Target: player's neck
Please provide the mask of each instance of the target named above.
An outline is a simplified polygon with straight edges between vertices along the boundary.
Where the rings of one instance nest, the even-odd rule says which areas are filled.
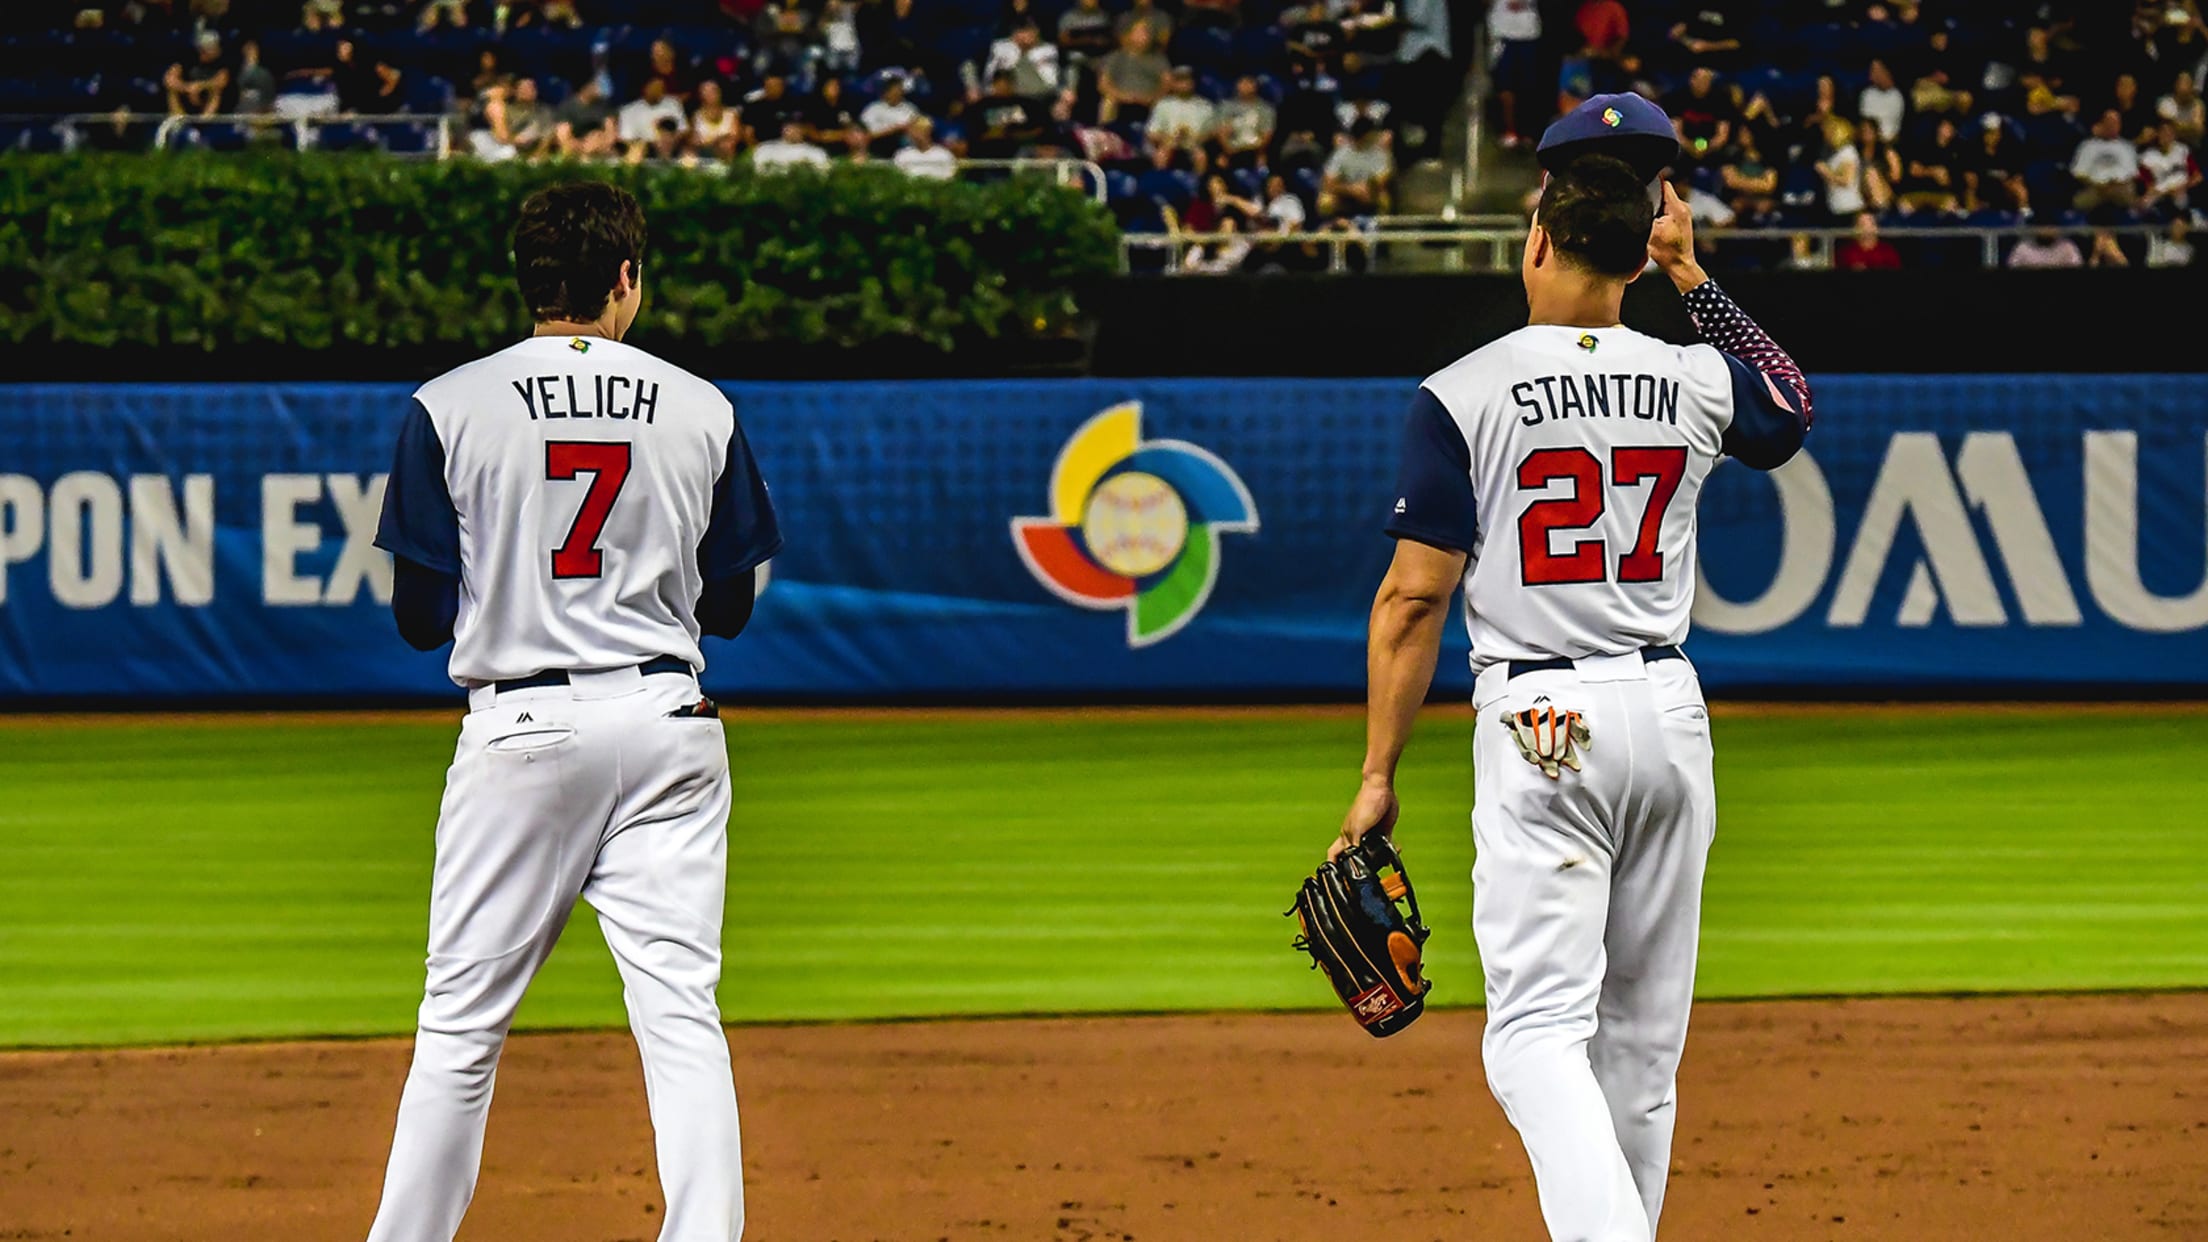
[[[611,313],[595,321],[554,320],[537,322],[532,333],[533,337],[594,337],[616,341],[621,338],[614,326],[613,317]]]
[[[1589,328],[1613,327],[1620,323],[1624,284],[1614,280],[1568,276],[1529,289],[1529,324]]]

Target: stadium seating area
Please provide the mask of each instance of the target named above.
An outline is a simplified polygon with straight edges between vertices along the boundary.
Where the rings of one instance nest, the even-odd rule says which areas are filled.
[[[490,160],[560,154],[639,160],[749,160],[764,169],[848,159],[889,159],[915,175],[952,176],[953,160],[1076,159],[1099,164],[1122,225],[1139,232],[1178,223],[1296,229],[1385,209],[1397,149],[1431,143],[1458,84],[1442,0],[1109,0],[366,0],[90,0],[0,8],[0,150],[151,146],[164,116],[262,114],[271,121],[171,124],[169,144],[234,148],[262,142],[425,152],[438,142]],[[344,117],[397,114],[423,120],[347,122]],[[102,114],[57,130],[55,114]]]
[[[1559,5],[1493,0],[1495,31],[1536,37],[1502,42],[1496,69],[1500,124],[1529,138],[1553,109],[1604,91],[1637,90],[1662,102],[1678,121],[1686,151],[1674,179],[1691,188],[1698,217],[1711,225],[1761,228],[1852,227],[1858,236],[1831,256],[1805,246],[1735,244],[1721,249],[1738,263],[1875,267],[1942,256],[1941,246],[1909,243],[1908,232],[1961,225],[2048,230],[2005,255],[2012,265],[2144,262],[2188,264],[2204,122],[2200,85],[2208,64],[2208,30],[2198,0],[1595,0]],[[2154,240],[2118,231],[2143,224],[2167,230]],[[2078,231],[2084,247],[2055,231]]]

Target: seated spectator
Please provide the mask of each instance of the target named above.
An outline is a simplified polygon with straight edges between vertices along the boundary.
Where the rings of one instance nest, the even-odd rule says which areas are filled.
[[[1583,0],[1575,17],[1575,24],[1587,53],[1595,58],[1615,60],[1623,54],[1630,36],[1630,22],[1628,12],[1621,0]]]
[[[831,166],[827,152],[806,141],[802,121],[790,120],[784,124],[777,139],[757,144],[750,153],[753,171],[763,174],[786,172],[800,168],[810,168],[825,172]]]
[[[2158,100],[2156,110],[2158,118],[2173,123],[2180,141],[2190,145],[2199,144],[2208,132],[2208,105],[2198,93],[2194,75],[2190,72],[2180,72],[2176,76],[2172,89]]]
[[[640,164],[644,162],[695,164],[698,158],[693,142],[692,132],[686,125],[671,118],[661,117],[656,125],[650,140],[629,144],[624,157],[629,164]]]
[[[357,45],[350,39],[342,39],[334,46],[334,64],[326,72],[335,88],[338,112],[348,114],[366,114],[376,112],[381,86],[380,78],[373,67],[361,59]]]
[[[1779,170],[1764,160],[1753,132],[1744,128],[1729,160],[1719,171],[1720,183],[1734,211],[1752,217],[1767,215],[1775,208],[1779,184]]]
[[[972,155],[984,159],[1009,159],[1021,157],[1030,146],[1044,141],[1050,124],[1047,105],[1017,92],[1014,73],[1005,70],[993,78],[988,93],[968,111],[979,127],[972,135]]]
[[[1058,48],[1042,41],[1039,27],[1030,20],[1015,28],[1010,36],[992,45],[983,74],[984,78],[994,80],[999,74],[1008,74],[1012,77],[1014,93],[1027,98],[1040,98],[1056,94],[1062,85]]]
[[[909,126],[907,143],[893,155],[892,164],[907,175],[924,179],[951,180],[957,175],[957,162],[951,151],[935,142],[933,123],[924,117],[919,117]]]
[[[2013,247],[2007,260],[2007,267],[2018,270],[2078,268],[2084,267],[2084,257],[2075,242],[2050,225],[2040,227]]]
[[[1263,216],[1271,231],[1278,233],[1299,233],[1307,223],[1308,213],[1303,200],[1288,189],[1285,179],[1277,174],[1268,177],[1265,188]]]
[[[2009,134],[2004,118],[1989,112],[1982,120],[1979,142],[1968,146],[1963,159],[1964,205],[1967,211],[1994,210],[2026,212],[2030,210],[2030,195],[2024,172],[2024,162]]]
[[[2122,73],[2116,77],[2106,105],[2107,110],[2116,112],[2120,119],[2119,134],[2137,144],[2143,144],[2150,139],[2156,118],[2152,107],[2140,97],[2138,78],[2129,73]]]
[[[1734,15],[1718,4],[1704,3],[1695,6],[1691,15],[1673,26],[1669,33],[1670,43],[1683,52],[1688,63],[1723,68],[1729,66],[1742,48],[1740,33],[1735,24]]]
[[[1869,82],[1859,96],[1858,113],[1865,127],[1875,127],[1880,136],[1889,144],[1900,139],[1908,101],[1898,88],[1889,66],[1883,60],[1872,60],[1869,70]]]
[[[2188,216],[2181,214],[2171,220],[2166,233],[2157,235],[2150,239],[2144,266],[2155,269],[2192,267],[2195,259],[2194,245],[2189,240],[2191,222]]]
[[[849,153],[855,156],[864,156],[867,142],[866,132],[847,106],[843,82],[839,77],[824,78],[814,95],[806,101],[805,120],[808,140],[834,153]]]
[[[501,9],[507,13],[506,29],[543,28],[561,26],[571,29],[579,29],[585,24],[574,0],[515,0]]]
[[[1190,149],[1201,147],[1214,128],[1216,120],[1212,104],[1196,93],[1193,71],[1185,67],[1173,69],[1167,79],[1167,94],[1153,106],[1144,131],[1151,147]]]
[[[1492,45],[1491,77],[1499,114],[1502,146],[1513,150],[1524,141],[1524,135],[1545,123],[1546,117],[1536,112],[1536,80],[1543,29],[1540,8],[1536,0],[1489,0],[1488,29]]]
[[[231,85],[231,73],[224,61],[221,37],[213,31],[205,31],[196,38],[195,57],[188,62],[170,65],[163,80],[170,114],[211,116],[221,112]]]
[[[1102,0],[1078,0],[1077,4],[1060,15],[1057,27],[1057,44],[1067,64],[1074,65],[1102,59],[1116,49],[1117,42],[1112,15],[1103,8]]]
[[[1830,271],[1833,265],[1830,251],[1818,245],[1817,240],[1807,233],[1797,233],[1790,236],[1788,255],[1781,265],[1783,270],[1794,271]]]
[[[1259,81],[1253,76],[1246,75],[1237,80],[1234,96],[1218,106],[1215,113],[1216,138],[1229,163],[1239,166],[1259,164],[1272,141],[1277,121],[1277,111],[1261,94]]]
[[[1681,143],[1687,150],[1681,157],[1689,164],[1700,163],[1724,152],[1731,142],[1741,116],[1731,88],[1720,84],[1714,71],[1706,66],[1699,66],[1691,73],[1687,85],[1663,100],[1665,110],[1670,113]]]
[[[2073,206],[2082,211],[2128,210],[2137,203],[2140,163],[2136,147],[2121,134],[2121,118],[2113,109],[2104,112],[2087,139],[2079,144],[2069,170],[2079,185]]]
[[[2101,227],[2093,232],[2087,263],[2089,267],[2129,268],[2130,260],[2112,231]]]
[[[657,141],[663,120],[671,122],[679,129],[688,130],[688,119],[681,103],[669,95],[665,79],[654,76],[644,79],[641,97],[620,108],[617,118],[618,141],[631,148],[639,148]]]
[[[1108,125],[1116,121],[1135,122],[1146,120],[1150,108],[1162,94],[1170,67],[1165,56],[1155,47],[1149,23],[1138,21],[1126,26],[1119,49],[1104,59],[1099,66],[1097,86],[1100,98],[1099,119]]]
[[[1263,215],[1263,207],[1258,202],[1235,195],[1225,175],[1214,173],[1205,178],[1203,190],[1180,215],[1179,226],[1189,232],[1206,233],[1215,231],[1221,218],[1238,215],[1245,224]]]
[[[860,7],[857,0],[826,0],[818,24],[820,51],[820,67],[832,75],[854,74],[863,62],[863,46],[860,34]]]
[[[1944,115],[1938,119],[1932,135],[1917,146],[1906,159],[1904,174],[1898,188],[1898,201],[1905,211],[1955,212],[1961,207],[1963,152],[1958,142],[1955,121]]]
[[[2139,203],[2140,208],[2164,215],[2188,213],[2191,208],[2190,193],[2202,182],[2202,174],[2192,151],[2178,140],[2175,127],[2171,122],[2162,121],[2155,127],[2152,145],[2139,154],[2143,191]]]
[[[1224,240],[1194,244],[1182,260],[1181,270],[1192,274],[1224,274],[1239,271],[1251,256],[1253,245],[1245,233],[1240,214],[1231,211],[1220,216],[1211,229],[1204,231],[1224,234]]]
[[[250,115],[266,115],[274,112],[278,86],[275,76],[262,62],[260,45],[257,40],[247,39],[241,46],[241,60],[236,80],[237,94],[235,109],[238,113]]]
[[[892,155],[901,148],[908,133],[921,118],[919,110],[906,99],[906,84],[901,78],[891,78],[880,97],[862,109],[859,119],[874,155]]]
[[[558,109],[554,139],[558,154],[572,158],[595,158],[611,154],[615,149],[617,132],[614,108],[604,99],[597,77],[587,77]]]
[[[1852,219],[1864,210],[1867,204],[1865,188],[1865,171],[1853,123],[1835,115],[1826,122],[1826,155],[1814,166],[1825,187],[1825,208],[1834,220]]]
[[[1952,34],[1946,27],[1937,27],[1930,33],[1926,50],[1919,62],[1918,74],[1912,86],[1911,103],[1916,111],[1923,114],[1946,113],[1961,117],[1971,113],[1974,96],[1968,86],[1982,74],[1979,66],[1963,60],[1952,47]]]
[[[1899,155],[1875,125],[1865,125],[1859,132],[1859,149],[1864,170],[1864,191],[1868,209],[1882,214],[1894,206],[1895,189],[1901,182],[1904,170]]]
[[[804,102],[788,90],[788,80],[782,73],[770,71],[762,81],[760,89],[748,96],[741,109],[741,119],[745,145],[758,145],[780,134],[787,125],[804,121]]]
[[[821,41],[810,11],[798,2],[770,2],[760,9],[753,22],[754,63],[761,73],[787,76],[805,74]],[[778,133],[778,129],[760,132]]]
[[[494,48],[485,48],[479,53],[476,71],[470,82],[470,93],[479,103],[488,91],[495,87],[505,87],[511,84],[510,76],[504,71],[498,51]]]
[[[1306,79],[1329,78],[1341,67],[1349,42],[1348,30],[1329,5],[1322,0],[1299,5],[1291,1],[1277,21],[1287,42],[1291,75]]]
[[[708,79],[698,83],[696,90],[698,105],[691,117],[691,133],[692,149],[701,156],[726,161],[733,161],[741,138],[741,122],[738,112],[726,105],[722,85],[716,80]]]
[[[1146,27],[1151,46],[1162,50],[1170,41],[1174,28],[1172,17],[1157,7],[1155,0],[1133,0],[1127,10],[1118,17],[1115,23],[1115,34],[1123,43],[1128,32],[1137,25]]]
[[[658,82],[665,95],[687,106],[692,100],[700,81],[689,68],[683,65],[673,44],[665,38],[652,41],[644,83]]]
[[[535,79],[520,77],[509,87],[491,87],[480,101],[484,127],[472,135],[472,147],[479,157],[493,162],[516,158],[535,158],[554,140],[556,122],[551,110],[543,105]]]
[[[1875,214],[1865,211],[1855,216],[1853,236],[1837,246],[1834,258],[1834,266],[1841,271],[1898,270],[1902,267],[1901,257],[1891,243],[1882,239]]]
[[[368,110],[371,114],[392,116],[438,110],[431,106],[426,91],[417,89],[417,84],[405,74],[403,69],[389,60],[379,58],[373,67],[377,83],[374,98]]]
[[[1339,218],[1385,214],[1390,210],[1394,165],[1387,132],[1369,123],[1359,123],[1347,137],[1338,139],[1336,148],[1324,166],[1318,204],[1319,213],[1324,217]]]
[[[300,27],[307,32],[318,32],[341,29],[345,24],[344,5],[343,0],[305,0],[302,6]]]

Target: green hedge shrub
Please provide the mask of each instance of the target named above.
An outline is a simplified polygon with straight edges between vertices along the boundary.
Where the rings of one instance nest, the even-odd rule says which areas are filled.
[[[181,155],[171,156],[13,156],[0,158],[0,342],[128,347],[404,347],[436,343],[492,348],[512,341],[528,321],[511,276],[509,233],[515,205],[534,187],[559,179],[597,176],[637,192],[650,221],[640,342],[699,348],[756,342],[844,345],[903,338],[949,350],[958,339],[1059,335],[1072,330],[1075,285],[1116,265],[1116,233],[1109,215],[1085,196],[1032,177],[981,184],[911,179],[882,166],[768,177],[679,169],[409,162],[370,155]]]

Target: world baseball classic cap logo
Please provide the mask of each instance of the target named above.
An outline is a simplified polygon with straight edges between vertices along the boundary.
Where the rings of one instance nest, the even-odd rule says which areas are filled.
[[[1224,460],[1184,440],[1143,440],[1141,403],[1128,401],[1097,414],[1075,431],[1059,452],[1049,481],[1049,517],[1015,517],[1010,524],[1015,547],[1037,581],[1062,599],[1085,609],[1126,611],[1128,644],[1139,648],[1165,640],[1192,621],[1208,600],[1219,572],[1222,533],[1255,533],[1260,521],[1248,489]]]

